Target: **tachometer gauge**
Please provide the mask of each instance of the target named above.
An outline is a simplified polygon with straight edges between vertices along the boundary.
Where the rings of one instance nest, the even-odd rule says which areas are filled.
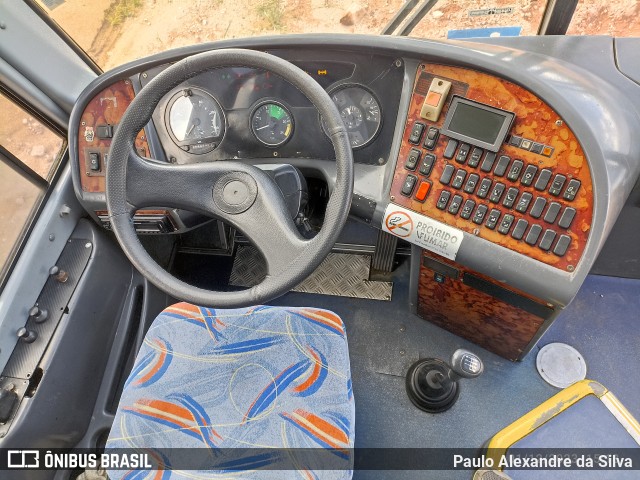
[[[293,132],[293,119],[290,113],[283,104],[272,101],[266,101],[260,103],[253,109],[250,120],[252,132],[260,142],[269,147],[276,147],[284,144],[289,140]]]
[[[221,107],[214,97],[203,90],[196,88],[187,88],[178,93],[170,100],[167,111],[166,120],[170,134],[174,142],[184,150],[197,154],[208,153],[217,147],[223,138],[225,131],[225,117]]]
[[[361,148],[369,144],[373,140],[380,130],[382,122],[382,114],[380,105],[373,93],[363,86],[350,84],[341,86],[331,91],[330,95],[340,114],[346,127],[352,148],[356,149]],[[326,126],[323,120],[322,125],[326,135]]]

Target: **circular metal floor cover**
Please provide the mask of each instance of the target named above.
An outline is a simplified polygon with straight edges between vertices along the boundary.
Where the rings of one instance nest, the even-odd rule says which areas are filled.
[[[562,343],[551,343],[541,348],[537,356],[536,365],[538,372],[545,381],[555,387],[560,388],[565,388],[576,382],[586,378],[587,367],[583,357],[577,350],[569,345]]]

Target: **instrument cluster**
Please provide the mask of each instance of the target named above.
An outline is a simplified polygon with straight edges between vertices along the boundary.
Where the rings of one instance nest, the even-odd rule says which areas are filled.
[[[270,72],[244,67],[226,67],[204,73],[181,85],[165,96],[153,116],[154,130],[168,160],[182,163],[240,158],[306,158],[333,159],[333,149],[323,120],[315,108],[305,96],[282,78]],[[387,57],[374,58],[375,76],[372,65],[348,61],[321,61],[309,60],[292,62],[313,77],[330,95],[344,122],[354,153],[354,160],[359,163],[381,164],[388,160],[385,154],[390,148],[401,85],[402,69],[395,67]],[[141,73],[139,79],[143,87],[167,66],[160,66]],[[388,111],[393,117],[386,132],[384,128],[387,108],[396,105]],[[383,99],[379,92],[386,92]]]

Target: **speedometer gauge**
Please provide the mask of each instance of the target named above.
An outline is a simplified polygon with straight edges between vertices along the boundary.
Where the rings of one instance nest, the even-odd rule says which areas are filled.
[[[356,149],[361,148],[369,144],[376,136],[381,128],[382,120],[382,114],[380,105],[374,94],[364,86],[351,84],[341,86],[329,93],[338,110],[347,129],[348,135],[352,148]],[[326,135],[326,125],[323,120],[322,125]]]
[[[170,100],[167,111],[166,118],[168,129],[174,142],[184,150],[193,153],[200,154],[209,152],[216,148],[223,138],[225,131],[225,120],[223,110],[213,96],[198,88],[187,88],[178,93]]]
[[[254,108],[250,118],[252,132],[260,142],[269,147],[277,147],[287,142],[290,138],[293,132],[293,119],[290,113],[283,104],[272,101],[265,101],[260,103]]]

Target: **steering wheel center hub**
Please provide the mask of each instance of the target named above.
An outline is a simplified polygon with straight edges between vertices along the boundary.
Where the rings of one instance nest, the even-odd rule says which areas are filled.
[[[249,209],[253,204],[257,196],[258,190],[256,181],[247,173],[238,171],[225,174],[215,183],[213,190],[213,198],[216,205],[221,211],[230,214],[239,214]]]
[[[245,202],[249,196],[249,189],[242,181],[235,180],[228,183],[223,189],[223,197],[226,203],[233,205],[239,205]]]

